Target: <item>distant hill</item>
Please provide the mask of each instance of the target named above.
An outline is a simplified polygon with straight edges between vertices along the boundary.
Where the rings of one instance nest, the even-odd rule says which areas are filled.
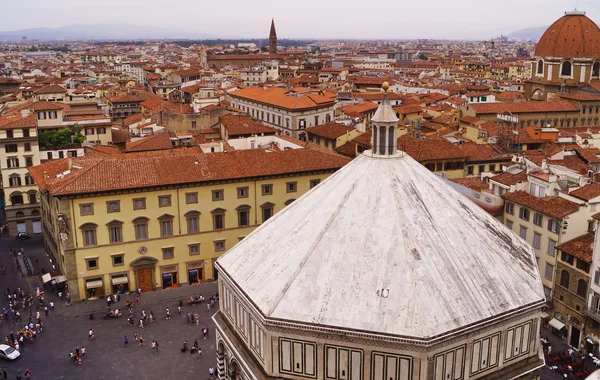
[[[20,40],[24,35],[30,40],[104,40],[135,39],[202,39],[213,38],[216,36],[191,30],[181,29],[162,28],[153,26],[132,25],[126,24],[75,24],[54,28],[34,28],[11,31],[0,31],[0,41],[11,41]]]
[[[508,33],[508,37],[513,40],[539,41],[544,32],[548,29],[549,26],[541,26],[539,27],[534,27],[522,29],[516,31],[509,34]]]

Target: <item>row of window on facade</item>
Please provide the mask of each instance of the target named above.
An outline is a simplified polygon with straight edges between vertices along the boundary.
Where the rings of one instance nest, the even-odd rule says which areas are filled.
[[[521,206],[519,209],[519,218],[525,221],[530,221],[531,211],[526,207]],[[547,229],[552,232],[558,234],[559,226],[559,222],[555,219],[549,218],[547,224]],[[534,211],[533,216],[533,223],[538,226],[542,227],[544,218],[542,214]],[[511,202],[506,202],[505,207],[505,211],[507,214],[514,215],[514,209],[515,204]]]
[[[121,212],[121,200],[106,201],[107,213]],[[94,215],[94,203],[80,204],[80,215]],[[132,204],[133,210],[139,210],[146,209],[146,197],[142,198],[134,198]],[[168,207],[172,205],[171,195],[158,196],[158,207]],[[186,204],[198,204],[198,192],[190,192],[185,194]],[[237,199],[249,198],[249,186],[237,187]],[[212,201],[225,201],[223,188],[218,190],[212,190]],[[263,196],[274,195],[273,185],[271,184],[261,185],[261,192]],[[286,193],[297,193],[297,182],[286,182]],[[314,179],[310,181],[310,188],[314,187],[320,183],[320,179]],[[286,205],[290,203],[294,199],[290,199]]]
[[[254,118],[273,124],[283,127],[282,120],[281,116],[260,110],[252,108],[242,105],[234,105],[234,107],[238,108],[252,116]],[[298,122],[298,128],[302,129],[306,128],[306,120],[301,118]],[[326,113],[324,123],[326,124],[331,122],[331,115],[328,113]],[[289,129],[290,127],[291,118],[285,117],[285,127]],[[319,115],[314,116],[314,125],[320,125]]]
[[[467,168],[467,175],[473,175],[475,166],[473,165],[468,165]],[[478,166],[478,172],[481,173],[486,172],[486,166],[485,164],[481,164],[479,165]],[[489,164],[488,167],[488,171],[491,172],[492,172],[496,170],[496,164]]]
[[[117,267],[124,266],[124,253],[110,254],[110,262],[113,267]],[[100,269],[100,261],[99,257],[91,257],[85,259],[87,270],[96,270]],[[163,261],[175,258],[175,251],[174,247],[161,247]],[[188,244],[188,256],[196,256],[200,255],[200,243]],[[226,246],[226,239],[214,241],[214,251],[219,252],[224,251]]]
[[[562,62],[560,68],[559,73],[560,71],[560,76],[571,77],[573,74],[573,63],[567,60]],[[594,62],[592,68],[592,72],[590,76],[600,78],[600,62]],[[537,71],[536,71],[539,76],[544,74],[544,60],[538,60],[537,65]]]
[[[24,193],[19,192],[14,192],[10,194],[10,198],[11,205],[21,205],[25,204],[24,201]],[[37,195],[37,191],[33,190],[29,191],[30,192],[25,193],[27,195],[28,203],[31,204],[37,204],[38,202]]]
[[[115,244],[123,242],[123,222],[116,220],[107,224],[108,232],[108,244]],[[93,223],[86,223],[81,226],[84,246],[94,246],[98,245],[97,236],[96,232],[99,225]],[[133,220],[134,232],[135,240],[145,240],[149,239],[148,226],[150,219],[143,217],[139,217]],[[174,216],[166,214],[158,218],[159,225],[160,237],[169,237],[174,235]],[[201,232],[200,223],[200,212],[196,211],[190,211],[184,215],[186,219],[187,234],[192,234]],[[252,225],[250,211],[252,206],[246,205],[242,205],[236,208],[238,219],[237,227],[248,227]],[[212,216],[212,230],[218,231],[226,228],[225,217],[226,209],[217,208],[211,212]],[[261,214],[263,223],[273,216],[274,210],[274,204],[267,202],[261,206]],[[86,206],[82,204],[82,208]]]
[[[18,153],[18,144],[6,144],[5,147],[5,152],[8,153]],[[23,151],[26,152],[31,152],[32,150],[32,148],[31,143],[24,143],[23,146]]]
[[[52,119],[56,119],[58,118],[57,111],[55,110],[51,111],[38,111],[37,114],[37,119],[39,120]]]
[[[15,138],[15,133],[16,129],[7,129],[5,130],[6,134],[6,138],[9,139]],[[20,136],[24,138],[28,137],[31,137],[30,130],[31,129],[25,128],[23,129],[22,130],[22,136]]]
[[[425,164],[426,168],[433,172],[441,171],[456,170],[464,169],[464,162],[460,162],[456,161],[457,162],[447,162],[429,163]]]

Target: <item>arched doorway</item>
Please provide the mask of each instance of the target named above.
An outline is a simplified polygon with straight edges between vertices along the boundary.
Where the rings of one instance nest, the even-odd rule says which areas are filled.
[[[133,268],[135,275],[136,283],[136,287],[142,290],[142,292],[150,291],[154,290],[155,278],[155,270],[156,264],[158,260],[152,257],[140,257],[129,264]]]

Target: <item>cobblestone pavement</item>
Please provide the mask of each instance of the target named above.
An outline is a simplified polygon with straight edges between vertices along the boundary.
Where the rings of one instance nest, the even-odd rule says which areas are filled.
[[[149,312],[153,310],[157,320],[143,328],[128,326],[126,318],[103,320],[101,313],[106,307],[105,300],[87,301],[66,306],[52,294],[47,297],[55,300],[55,310],[47,317],[42,316],[45,327],[34,344],[26,344],[21,349],[21,357],[14,361],[0,361],[0,365],[7,368],[11,380],[28,368],[32,371],[32,379],[177,379],[190,378],[209,379],[208,368],[216,365],[214,335],[214,325],[211,318],[217,308],[208,311],[205,304],[189,306],[185,302],[190,295],[202,294],[208,296],[216,293],[216,282],[199,285],[146,293],[140,298],[140,305],[133,310],[137,316],[142,310]],[[6,275],[0,277],[0,288],[4,290],[8,285],[11,289],[19,287],[33,291],[41,284],[39,277],[22,278],[17,271],[14,258],[8,254],[9,248],[17,249],[23,247],[38,272],[43,268],[50,271],[51,265],[44,251],[40,238],[22,242],[3,236],[0,240],[0,261],[7,269]],[[203,358],[180,351],[184,340],[188,340],[188,347],[192,346],[196,338],[203,351]],[[69,360],[69,351],[86,346],[87,353],[80,366]],[[16,331],[20,326],[9,320],[0,326],[1,339],[12,331]],[[187,323],[184,314],[188,312],[198,313],[199,324]],[[134,331],[143,336],[147,344],[141,348],[136,345],[133,336]],[[149,343],[153,340],[158,340],[160,347],[159,353],[153,354]],[[92,327],[97,337],[94,341],[88,341],[87,332]],[[209,329],[209,338],[204,340],[200,329],[205,326]],[[123,308],[129,296],[122,296],[120,302],[113,306]],[[177,316],[177,307],[182,299],[184,316]],[[167,321],[164,317],[167,306],[171,309],[172,319]],[[129,338],[129,347],[124,347],[124,335]],[[26,317],[30,313],[27,309],[21,313]],[[90,320],[89,313],[94,313],[94,319]],[[7,302],[1,298],[2,307]]]

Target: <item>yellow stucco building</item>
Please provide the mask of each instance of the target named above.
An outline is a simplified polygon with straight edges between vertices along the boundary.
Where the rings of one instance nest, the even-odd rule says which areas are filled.
[[[68,281],[68,290],[73,300],[94,298],[140,288],[144,291],[195,284],[208,279],[216,279],[213,262],[262,223],[347,163],[348,159],[334,154],[309,148],[275,151],[258,149],[206,154],[195,148],[182,148],[172,150],[55,160],[29,169],[40,189],[44,238],[47,250]]]

